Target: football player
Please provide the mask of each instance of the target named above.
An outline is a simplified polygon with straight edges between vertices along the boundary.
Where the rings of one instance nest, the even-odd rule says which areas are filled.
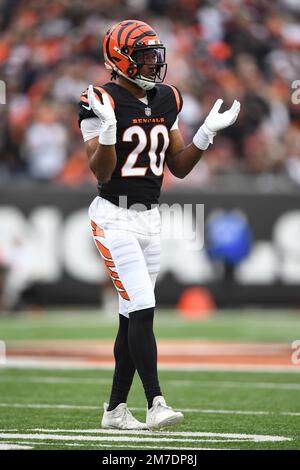
[[[104,412],[101,424],[103,428],[126,429],[157,429],[179,423],[183,418],[183,413],[175,411],[167,405],[160,388],[157,370],[157,350],[153,327],[155,301],[154,286],[159,269],[160,247],[160,219],[158,204],[165,163],[176,178],[183,178],[191,171],[213,140],[217,132],[234,123],[240,110],[240,103],[235,100],[231,108],[223,113],[219,113],[223,100],[218,99],[190,144],[186,147],[178,127],[178,116],[182,107],[182,96],[175,86],[163,84],[167,69],[165,47],[154,30],[146,23],[134,20],[126,20],[113,25],[105,36],[103,46],[106,67],[110,69],[113,81],[100,86],[90,86],[82,94],[79,105],[79,123],[82,132],[90,167],[98,181],[98,195],[90,205],[89,212],[94,240],[118,293],[119,301],[119,327],[114,347],[115,367],[109,404],[104,404]],[[125,404],[136,370],[142,382],[148,404],[145,423],[138,422]]]

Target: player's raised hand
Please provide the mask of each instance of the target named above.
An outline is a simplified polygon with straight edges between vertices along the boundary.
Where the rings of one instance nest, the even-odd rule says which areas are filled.
[[[212,132],[216,132],[229,126],[233,124],[236,120],[240,111],[240,102],[235,99],[230,109],[222,113],[219,112],[220,109],[223,103],[223,99],[218,99],[215,103],[213,107],[208,115],[205,120],[205,125],[207,126],[208,130]]]
[[[240,102],[235,99],[230,109],[222,113],[219,112],[222,105],[223,101],[222,99],[218,99],[215,103],[205,120],[203,124],[199,129],[195,135],[193,139],[194,145],[201,150],[206,150],[210,144],[212,144],[217,131],[224,129],[233,124],[236,120],[240,111]]]
[[[100,127],[99,138],[98,140],[100,144],[105,145],[115,145],[116,143],[117,123],[115,113],[112,105],[110,96],[106,93],[101,93],[101,98],[97,95],[95,93],[92,85],[89,85],[88,90],[88,102],[95,115],[99,118],[101,123]]]
[[[88,101],[91,108],[95,114],[100,119],[101,123],[101,127],[103,130],[107,129],[111,126],[116,124],[116,118],[114,110],[111,103],[109,95],[106,93],[102,93],[101,98],[102,96],[102,104],[99,97],[94,93],[93,86],[89,84],[88,91]]]

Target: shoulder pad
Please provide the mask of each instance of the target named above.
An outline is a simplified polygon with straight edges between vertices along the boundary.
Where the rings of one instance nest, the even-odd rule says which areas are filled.
[[[165,86],[170,88],[171,89],[174,96],[176,102],[177,112],[179,113],[181,110],[183,105],[183,101],[182,96],[178,89],[174,86],[173,85],[165,84]]]

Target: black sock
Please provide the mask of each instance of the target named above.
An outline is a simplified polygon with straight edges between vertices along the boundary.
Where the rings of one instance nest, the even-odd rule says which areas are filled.
[[[152,407],[153,398],[156,396],[161,395],[157,371],[157,347],[153,329],[154,307],[142,310],[136,311],[129,314],[129,326],[128,333],[129,349],[137,370],[142,382],[148,403],[148,408]]]
[[[128,333],[129,319],[122,315],[119,315],[119,329],[114,346],[115,368],[111,393],[108,409],[106,410],[110,411],[117,407],[121,403],[125,403],[132,383],[135,371],[135,366],[130,354],[128,344]]]

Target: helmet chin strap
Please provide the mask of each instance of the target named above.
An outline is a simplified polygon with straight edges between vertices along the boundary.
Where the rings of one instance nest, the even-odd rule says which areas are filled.
[[[117,73],[125,78],[138,86],[142,89],[146,91],[148,91],[152,89],[156,86],[156,82],[152,82],[145,80],[144,80],[141,78],[134,79],[129,77],[123,73],[123,72],[116,68],[113,69],[117,71]]]
[[[146,81],[142,79],[135,79],[134,82],[135,83],[141,88],[146,91],[149,90],[153,89],[156,85],[156,84],[157,83],[153,82]]]

